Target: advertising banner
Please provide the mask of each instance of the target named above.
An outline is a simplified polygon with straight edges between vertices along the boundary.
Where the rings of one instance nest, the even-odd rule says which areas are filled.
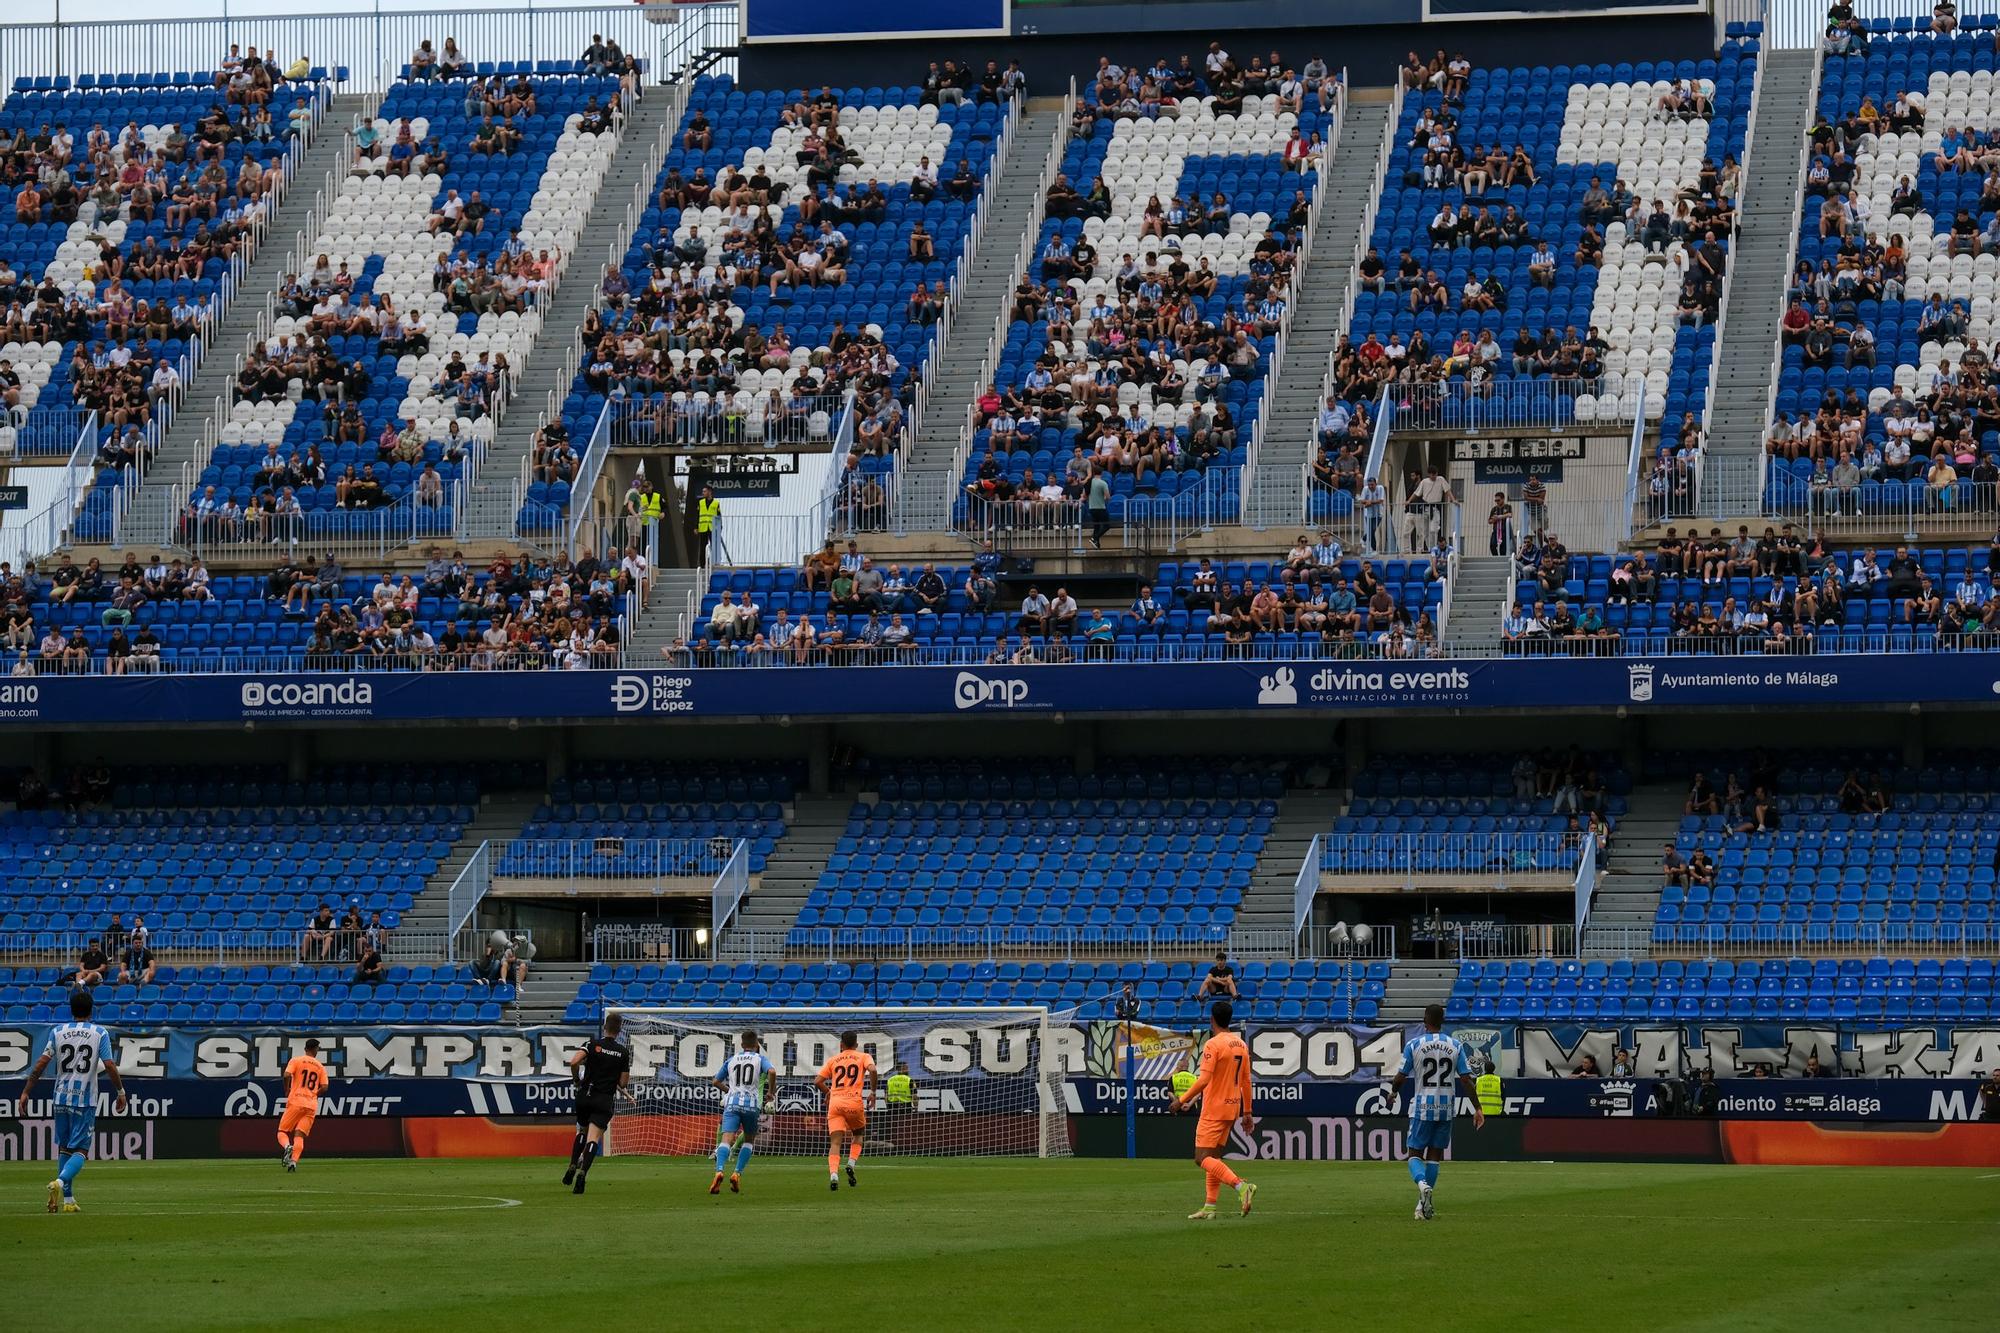
[[[1505,1078],[1567,1079],[1589,1055],[1608,1072],[1618,1051],[1628,1051],[1634,1080],[1660,1080],[1711,1069],[1723,1080],[1755,1075],[1801,1076],[1812,1059],[1848,1078],[1973,1080],[2000,1068],[2000,1026],[1867,1028],[1799,1023],[1708,1023],[1515,1026],[1453,1025],[1449,1030]],[[127,1079],[276,1080],[307,1035],[317,1036],[330,1072],[342,1079],[444,1079],[515,1083],[568,1079],[567,1060],[589,1036],[583,1028],[373,1026],[352,1028],[118,1028],[113,1035],[117,1058]],[[1396,1071],[1413,1025],[1265,1024],[1244,1030],[1257,1081],[1378,1085]],[[884,1010],[885,1030],[862,1030],[862,1039],[886,1072],[899,1066],[920,1080],[1020,1073],[1029,1047],[1003,1029],[930,1020],[913,1033]],[[696,1081],[712,1077],[727,1054],[711,1033],[634,1032],[634,1082],[657,1081],[661,1070]],[[1050,1029],[1048,1058],[1072,1079],[1123,1080],[1120,1023],[1095,1021]],[[802,1011],[796,1033],[766,1032],[781,1078],[810,1078],[829,1053],[827,1029]],[[1164,1082],[1198,1046],[1197,1035],[1134,1024],[1135,1076]],[[0,1079],[18,1078],[29,1068],[51,1024],[0,1025]]]
[[[1628,658],[1551,656],[1442,660],[1111,662],[1050,666],[968,667],[913,665],[510,672],[309,672],[238,675],[37,676],[0,682],[0,725],[316,724],[347,721],[522,721],[774,717],[802,719],[902,715],[1206,713],[1240,715],[1542,709],[1826,708],[1915,703],[1992,703],[2000,688],[2000,654],[1968,652],[1928,654]]]

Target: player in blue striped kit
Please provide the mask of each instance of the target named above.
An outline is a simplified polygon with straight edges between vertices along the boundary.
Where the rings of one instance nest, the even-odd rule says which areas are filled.
[[[108,1074],[116,1091],[115,1112],[122,1115],[126,1108],[126,1096],[107,1029],[88,1021],[94,1004],[90,991],[78,987],[69,997],[73,1021],[53,1030],[44,1049],[26,1077],[17,1104],[17,1115],[24,1117],[30,1091],[52,1061],[56,1068],[53,1098],[55,1143],[59,1166],[58,1177],[48,1183],[47,1209],[52,1213],[73,1213],[82,1211],[74,1196],[73,1182],[85,1164],[94,1137],[99,1071]]]
[[[1476,1086],[1466,1045],[1441,1031],[1444,1018],[1443,1005],[1427,1005],[1424,1015],[1425,1033],[1404,1046],[1402,1064],[1391,1085],[1392,1103],[1407,1078],[1413,1080],[1407,1141],[1409,1171],[1420,1192],[1414,1218],[1424,1222],[1434,1216],[1433,1195],[1441,1161],[1450,1145],[1458,1091],[1461,1081],[1469,1095],[1475,1092]],[[1484,1115],[1474,1102],[1474,1128],[1483,1128]]]
[[[761,1112],[775,1092],[776,1077],[774,1063],[761,1051],[761,1040],[756,1032],[744,1032],[740,1038],[741,1051],[727,1062],[715,1084],[723,1093],[719,1139],[715,1154],[715,1173],[708,1193],[719,1194],[726,1174],[731,1192],[740,1192],[741,1175],[750,1161],[760,1125]],[[735,1154],[734,1169],[729,1168],[732,1148]]]

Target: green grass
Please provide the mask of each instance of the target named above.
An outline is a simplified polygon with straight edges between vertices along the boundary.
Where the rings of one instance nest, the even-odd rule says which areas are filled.
[[[707,1197],[708,1167],[692,1160],[607,1159],[581,1199],[558,1186],[559,1164],[534,1161],[309,1161],[292,1177],[272,1162],[97,1163],[80,1178],[81,1216],[44,1214],[45,1165],[0,1165],[0,1285],[14,1328],[682,1328],[715,1327],[929,1329],[1332,1328],[1371,1318],[1379,1328],[1666,1328],[1789,1329],[1991,1327],[1993,1257],[2000,1252],[2000,1180],[1971,1171],[1459,1163],[1444,1166],[1433,1223],[1412,1220],[1413,1189],[1400,1165],[1260,1164],[1258,1212],[1199,1225],[1184,1219],[1202,1195],[1193,1165],[1169,1162],[865,1162],[860,1189],[829,1194],[820,1161],[758,1159],[740,1197]]]

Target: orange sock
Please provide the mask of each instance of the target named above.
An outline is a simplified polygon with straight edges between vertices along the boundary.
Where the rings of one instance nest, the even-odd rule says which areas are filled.
[[[1210,1157],[1203,1160],[1203,1169],[1207,1173],[1212,1186],[1220,1185],[1237,1186],[1241,1180],[1220,1157]]]
[[[839,1171],[840,1161],[837,1150],[830,1150],[827,1158],[830,1174],[837,1175]]]
[[[1219,1191],[1218,1183],[1213,1173],[1205,1176],[1205,1199],[1207,1204],[1212,1206],[1217,1203]]]
[[[291,1144],[290,1135],[283,1131],[277,1133],[277,1141],[282,1151],[288,1151]]]
[[[848,1160],[850,1164],[857,1163],[862,1154],[862,1145],[858,1140],[850,1144]]]
[[[300,1134],[293,1141],[291,1150],[294,1160],[302,1159],[304,1153],[307,1140],[305,1135]]]

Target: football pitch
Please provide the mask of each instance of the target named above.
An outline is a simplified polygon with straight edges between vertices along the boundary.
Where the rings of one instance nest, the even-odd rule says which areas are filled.
[[[1433,1222],[1413,1220],[1414,1189],[1400,1164],[1248,1164],[1261,1193],[1245,1219],[1226,1190],[1219,1221],[1185,1220],[1201,1199],[1201,1176],[1188,1162],[863,1161],[860,1188],[829,1193],[822,1160],[757,1159],[739,1196],[708,1196],[709,1167],[699,1159],[605,1159],[580,1199],[558,1184],[561,1164],[543,1160],[307,1160],[295,1176],[270,1162],[93,1163],[78,1182],[81,1215],[44,1212],[45,1164],[0,1165],[0,1288],[21,1327],[187,1329],[495,1326],[594,1329],[754,1326],[794,1329],[1320,1328],[1370,1320],[1385,1328],[1677,1328],[1782,1329],[1991,1327],[1993,1258],[2000,1253],[2000,1174],[1906,1169],[1446,1163]]]

